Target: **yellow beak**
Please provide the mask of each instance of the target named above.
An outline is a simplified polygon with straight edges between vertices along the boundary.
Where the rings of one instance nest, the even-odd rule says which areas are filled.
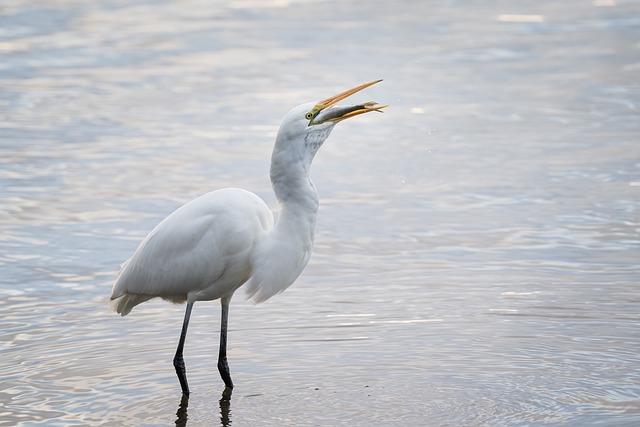
[[[316,104],[307,114],[307,119],[311,121],[323,110],[354,94],[383,80],[379,79],[362,84],[321,101]],[[368,102],[355,107],[341,116],[330,119],[328,121],[338,122],[351,117],[373,111],[379,111],[389,105],[379,104],[375,102]]]

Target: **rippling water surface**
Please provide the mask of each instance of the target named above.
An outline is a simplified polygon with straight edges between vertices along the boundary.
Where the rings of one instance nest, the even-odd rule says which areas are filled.
[[[640,144],[640,3],[625,0],[565,1],[300,2],[296,1],[28,1],[4,0],[0,8],[0,425],[196,425],[279,426],[640,425]],[[267,173],[270,151],[280,118],[293,105],[322,98],[360,82],[380,77],[386,82],[357,97],[393,104],[385,115],[369,115],[339,125],[315,161],[313,177],[322,199],[314,257],[296,285],[264,305],[252,306],[239,291],[232,303],[229,357],[236,388],[230,400],[221,399],[222,384],[216,370],[219,304],[196,303],[185,354],[193,394],[185,406],[171,364],[184,308],[159,301],[148,302],[123,319],[108,311],[107,300],[117,268],[158,221],[187,200],[218,187],[239,186],[253,190],[274,204]]]

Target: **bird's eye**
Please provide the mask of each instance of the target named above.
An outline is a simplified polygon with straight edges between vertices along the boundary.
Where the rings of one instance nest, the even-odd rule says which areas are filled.
[[[305,116],[305,117],[307,120],[311,120],[313,117],[313,116],[312,112],[308,112]]]

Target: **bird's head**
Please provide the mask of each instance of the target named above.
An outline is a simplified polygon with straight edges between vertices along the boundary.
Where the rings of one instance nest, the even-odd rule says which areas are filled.
[[[362,84],[321,101],[303,104],[295,107],[287,113],[281,123],[274,151],[274,157],[284,157],[287,162],[302,160],[304,165],[309,166],[315,155],[326,139],[335,125],[344,120],[362,114],[383,109],[387,106],[373,102],[344,106],[336,105],[342,100],[368,87],[378,83],[383,80],[376,80]]]

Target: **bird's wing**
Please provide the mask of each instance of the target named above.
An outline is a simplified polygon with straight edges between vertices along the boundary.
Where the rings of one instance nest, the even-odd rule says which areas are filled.
[[[274,224],[271,213],[262,200],[253,194],[240,189],[225,189],[206,194],[182,206],[162,221],[144,240],[133,255],[124,265],[114,287],[111,300],[126,294],[157,296],[178,301],[186,299],[189,292],[196,292],[212,285],[232,262],[235,268],[249,268],[249,252],[259,235]]]

